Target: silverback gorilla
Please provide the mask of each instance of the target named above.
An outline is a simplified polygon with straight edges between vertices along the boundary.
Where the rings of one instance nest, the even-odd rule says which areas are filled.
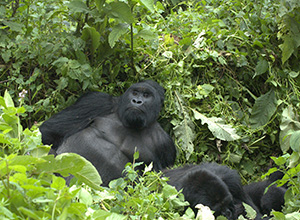
[[[237,219],[240,214],[244,214],[244,210],[241,210],[242,202],[246,203],[256,210],[257,214],[257,219],[261,219],[261,215],[249,196],[244,192],[239,175],[236,171],[231,169],[226,166],[219,165],[215,163],[204,163],[200,165],[186,165],[186,166],[174,169],[169,169],[162,170],[165,176],[169,177],[169,184],[174,186],[178,190],[182,189],[186,200],[190,203],[190,207],[196,212],[195,206],[200,203],[209,207],[213,210],[216,217],[222,215],[229,219]]]
[[[169,135],[163,130],[157,121],[162,106],[164,101],[164,89],[154,81],[148,80],[134,84],[120,97],[114,97],[104,93],[98,92],[91,92],[84,95],[78,99],[76,103],[55,115],[41,125],[40,130],[42,134],[42,143],[52,145],[52,149],[57,154],[68,152],[76,153],[84,157],[94,165],[100,174],[104,185],[107,186],[110,180],[121,177],[124,167],[127,163],[132,161],[135,150],[139,151],[139,161],[143,161],[146,165],[152,162],[155,170],[160,170],[166,167],[173,165],[176,157],[176,150],[173,142]]]

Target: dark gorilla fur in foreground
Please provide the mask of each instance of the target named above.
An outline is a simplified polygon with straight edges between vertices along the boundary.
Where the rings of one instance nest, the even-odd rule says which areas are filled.
[[[285,201],[284,200],[284,195],[287,190],[286,187],[279,187],[278,188],[276,184],[270,185],[277,180],[282,178],[284,176],[283,175],[280,171],[276,171],[270,175],[269,179],[268,179],[264,181],[253,183],[244,186],[244,189],[246,193],[250,196],[255,204],[259,209],[262,214],[265,214],[270,215],[270,212],[273,210],[277,211],[281,211]],[[270,186],[268,189],[266,193],[265,192],[265,191],[269,185]]]
[[[256,210],[257,214],[257,219],[260,219],[261,215],[257,208],[249,197],[244,191],[241,182],[239,174],[235,171],[226,166],[215,164],[217,163],[204,163],[200,165],[187,165],[183,167],[169,170],[165,169],[163,172],[165,176],[169,177],[169,184],[174,186],[178,190],[182,189],[186,200],[190,203],[190,207],[196,212],[195,206],[200,203],[209,207],[213,210],[215,216],[223,215],[229,219],[237,219],[238,215],[243,214],[236,210],[236,207],[242,207],[242,202],[246,203]]]
[[[124,167],[127,163],[132,161],[135,150],[139,151],[139,160],[148,164],[152,162],[155,170],[160,170],[174,164],[176,154],[176,150],[173,142],[169,135],[163,130],[157,121],[162,106],[164,101],[164,89],[154,81],[148,80],[134,84],[120,97],[114,97],[104,93],[98,92],[91,92],[84,95],[74,104],[55,115],[41,125],[40,130],[42,134],[42,140],[44,144],[52,145],[52,150],[57,154],[68,152],[76,153],[84,157],[94,165],[100,174],[104,185],[108,185],[110,180],[121,177]]]

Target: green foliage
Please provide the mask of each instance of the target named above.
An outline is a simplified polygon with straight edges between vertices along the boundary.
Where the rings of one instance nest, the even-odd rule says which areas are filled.
[[[275,113],[277,105],[277,100],[275,94],[276,93],[272,90],[267,93],[257,98],[252,109],[250,120],[251,125],[253,128],[257,128],[264,125],[269,122],[274,113]]]
[[[279,46],[282,51],[282,63],[285,63],[294,53],[296,59],[298,58],[298,54],[300,46],[300,14],[299,16],[300,9],[300,5],[299,1],[295,0],[285,1],[281,0],[280,3],[280,7],[278,7],[278,18],[279,28],[278,37],[283,40],[283,43],[279,45]]]
[[[200,119],[202,122],[202,124],[208,124],[208,129],[212,132],[215,137],[221,140],[226,141],[231,141],[240,139],[240,136],[236,134],[236,132],[234,128],[233,128],[229,125],[224,124],[222,118],[214,118],[216,117],[208,118],[206,117],[202,114],[194,110],[194,116],[196,120]]]
[[[137,219],[140,215],[144,219],[157,219],[161,218],[168,219],[173,219],[180,216],[178,213],[179,210],[183,211],[184,206],[188,205],[188,203],[184,201],[183,195],[176,190],[173,186],[166,184],[166,178],[161,178],[161,173],[156,173],[151,171],[152,167],[146,167],[144,173],[140,176],[134,168],[142,164],[139,163],[125,166],[126,178],[122,178],[110,181],[108,194],[103,198],[108,197],[104,201],[105,206],[113,212],[120,213],[129,217],[129,219]]]
[[[23,131],[18,114],[23,107],[15,108],[10,96],[7,91],[4,96],[0,98],[0,105],[1,113],[0,117],[1,131],[0,184],[0,215],[5,219],[129,219],[157,219],[161,218],[168,219],[180,218],[179,211],[183,213],[184,207],[189,204],[184,200],[184,196],[173,187],[166,183],[167,178],[161,177],[161,173],[152,172],[152,163],[146,168],[141,176],[136,169],[141,163],[128,164],[125,168],[126,177],[114,180],[109,184],[109,188],[100,187],[102,182],[97,171],[91,164],[79,155],[72,153],[59,154],[54,159],[54,155],[48,155],[49,146],[42,146],[40,134],[37,129]],[[58,173],[64,176],[74,175],[77,179],[76,184],[69,188],[66,184],[66,180],[53,174]],[[181,219],[191,219],[195,217],[192,210],[188,209]],[[134,156],[134,161],[139,158],[138,151]],[[28,144],[28,140],[31,136],[34,143]],[[18,143],[18,148],[13,147]]]
[[[24,113],[24,107],[14,107],[14,104],[8,92],[5,92],[4,97],[0,97],[0,107],[1,111],[0,118],[0,144],[1,148],[0,155],[0,177],[1,181],[0,186],[1,195],[0,196],[1,205],[0,214],[7,219],[17,219],[21,218],[40,219],[53,219],[59,216],[62,218],[83,219],[87,210],[87,205],[82,202],[73,202],[81,188],[75,189],[67,187],[65,179],[55,176],[54,173],[58,173],[64,176],[72,174],[80,181],[96,189],[100,189],[101,180],[97,171],[87,160],[76,154],[63,154],[56,157],[52,155],[47,155],[50,148],[49,146],[42,146],[40,132],[36,129],[32,131],[28,129],[24,130],[20,124],[19,113]]]
[[[90,0],[49,0],[25,0],[23,1],[0,1],[0,91],[8,90],[0,101],[1,109],[0,138],[2,148],[1,157],[8,158],[10,154],[20,156],[30,152],[29,156],[53,162],[54,158],[44,156],[49,148],[40,145],[39,132],[35,129],[29,129],[74,102],[78,96],[89,90],[106,92],[113,95],[119,95],[134,82],[150,78],[159,82],[166,90],[165,104],[159,120],[166,131],[171,134],[178,148],[178,163],[199,163],[203,161],[215,161],[228,165],[239,170],[244,183],[258,178],[271,167],[275,165],[269,156],[284,157],[290,169],[299,162],[299,129],[300,71],[299,62],[300,34],[299,0],[267,0],[259,1],[239,0],[214,0],[164,1],[140,0],[118,1]],[[95,188],[101,179],[97,178],[90,182],[90,174],[83,169],[74,174],[78,179]],[[105,208],[92,213],[99,218],[123,218],[122,213],[109,212]],[[295,197],[288,210],[296,211],[299,198]],[[29,206],[24,206],[21,212],[28,216],[41,215],[27,211]],[[60,157],[60,164],[72,159],[72,155]],[[44,178],[53,179],[49,175],[56,170],[49,167],[49,172]],[[19,166],[36,166],[28,160]],[[60,209],[54,208],[54,213],[68,213]],[[88,187],[85,193],[82,189],[82,195],[91,195]],[[20,107],[14,107],[13,103],[20,103]],[[295,215],[284,215],[288,219]],[[273,212],[276,217],[283,215]],[[295,186],[300,182],[295,178]],[[88,196],[82,200],[90,201]],[[44,208],[49,204],[41,203]],[[81,160],[74,156],[74,160]],[[20,100],[19,93],[23,94]],[[110,198],[109,203],[115,200]]]
[[[299,152],[294,152],[290,154],[287,153],[279,157],[272,157],[275,163],[279,167],[277,168],[270,169],[266,176],[278,170],[283,171],[284,175],[282,179],[277,181],[278,186],[283,186],[281,185],[288,184],[288,189],[285,195],[285,204],[284,213],[290,213],[285,216],[278,212],[272,212],[276,219],[293,219],[299,217],[299,211],[300,207],[299,203],[300,197],[300,184],[299,180],[300,176],[300,156]]]
[[[299,144],[300,142],[296,140],[299,138],[300,123],[298,117],[298,116],[293,109],[292,106],[289,106],[283,110],[282,116],[282,120],[280,126],[280,130],[281,130],[280,134],[281,148],[283,152],[287,152],[291,147],[294,151],[299,152]]]

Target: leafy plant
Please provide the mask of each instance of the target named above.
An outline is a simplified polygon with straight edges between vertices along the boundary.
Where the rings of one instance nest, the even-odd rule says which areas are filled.
[[[8,92],[6,91],[4,97],[0,97],[0,107],[1,111],[0,118],[0,144],[1,148],[0,169],[0,191],[2,192],[0,196],[1,206],[0,213],[7,219],[27,218],[38,219],[44,218],[49,219],[53,219],[57,216],[62,216],[77,219],[83,219],[87,210],[87,206],[79,202],[73,202],[80,188],[73,189],[66,186],[66,181],[61,177],[55,176],[54,173],[58,173],[64,176],[72,174],[81,182],[85,183],[95,189],[99,189],[101,182],[100,176],[94,167],[88,161],[76,154],[63,154],[54,158],[54,155],[47,155],[50,147],[41,145],[41,137],[39,131],[36,129],[32,131],[28,129],[23,130],[18,113],[24,113],[24,107],[15,107],[13,102]]]

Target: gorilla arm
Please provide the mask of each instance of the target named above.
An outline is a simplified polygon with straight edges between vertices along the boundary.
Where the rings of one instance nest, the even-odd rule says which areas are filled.
[[[52,145],[52,149],[57,149],[66,137],[70,136],[87,127],[92,121],[95,117],[100,116],[104,116],[110,114],[114,109],[116,105],[118,98],[109,95],[105,93],[97,92],[89,92],[78,99],[75,104],[72,105],[58,113],[46,121],[40,126],[40,130],[42,134],[42,140],[43,144]]]

